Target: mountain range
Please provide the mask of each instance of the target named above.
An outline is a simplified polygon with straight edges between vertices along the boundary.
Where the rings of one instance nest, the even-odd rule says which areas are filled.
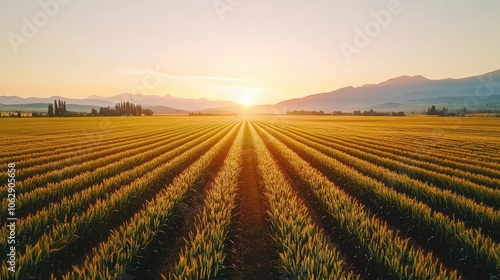
[[[83,111],[85,108],[114,106],[117,102],[128,101],[142,105],[146,108],[154,108],[154,112],[161,113],[212,112],[223,113],[267,113],[281,114],[294,110],[322,110],[326,112],[339,111],[367,110],[372,108],[381,111],[422,111],[431,105],[445,106],[451,109],[458,108],[500,110],[500,69],[486,74],[458,79],[451,79],[431,80],[420,75],[414,76],[401,76],[376,84],[368,84],[358,87],[346,87],[329,92],[309,95],[302,98],[289,99],[272,105],[259,105],[251,107],[242,106],[229,101],[217,101],[205,99],[190,99],[171,96],[140,95],[125,93],[110,97],[103,97],[93,95],[83,99],[76,99],[54,96],[47,98],[23,98],[15,96],[0,96],[0,106],[9,107],[21,104],[44,104],[51,103],[55,99],[65,100],[70,111],[72,106],[79,106]]]
[[[0,104],[7,105],[14,105],[29,104],[33,105],[38,104],[46,104],[54,102],[57,99],[64,101],[69,105],[78,105],[82,108],[81,106],[90,106],[89,109],[96,107],[112,107],[116,104],[125,101],[129,101],[136,104],[140,104],[146,108],[153,107],[159,110],[171,110],[180,112],[197,111],[212,108],[232,106],[236,105],[236,103],[228,101],[210,100],[204,98],[194,99],[175,97],[168,94],[164,96],[125,93],[108,97],[92,95],[86,98],[81,99],[73,98],[68,98],[61,96],[53,96],[45,98],[35,97],[24,98],[16,96],[0,96]],[[68,107],[69,111],[72,107]]]
[[[329,92],[309,95],[302,98],[289,99],[272,105],[259,105],[252,108],[251,113],[270,114],[284,114],[288,111],[298,110],[321,111],[325,112],[340,111],[348,112],[356,110],[399,111],[420,113],[426,111],[428,107],[435,105],[439,108],[458,109],[466,108],[474,110],[500,110],[500,69],[486,74],[458,79],[451,79],[431,80],[420,75],[414,76],[401,76],[376,84],[368,84],[358,87],[346,87]],[[249,109],[239,105],[223,108],[211,109],[207,111],[246,113]]]
[[[422,76],[400,76],[378,84],[369,84],[358,87],[346,87],[330,92],[315,94],[300,98],[286,100],[273,105],[255,106],[254,111],[265,113],[285,113],[292,110],[322,110],[326,112],[339,111],[368,110],[372,108],[381,111],[422,111],[433,105],[445,106],[452,109],[466,108],[473,109],[492,109],[500,110],[500,70],[481,75],[459,79],[430,80]]]

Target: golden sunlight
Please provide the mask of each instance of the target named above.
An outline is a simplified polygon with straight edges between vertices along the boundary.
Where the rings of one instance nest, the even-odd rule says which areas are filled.
[[[246,87],[239,95],[239,102],[241,105],[250,106],[254,105],[256,100],[255,101],[254,95],[253,95],[251,90],[247,88]]]

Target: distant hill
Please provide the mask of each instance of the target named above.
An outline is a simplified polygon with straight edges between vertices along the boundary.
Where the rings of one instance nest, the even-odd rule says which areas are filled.
[[[164,112],[171,112],[176,111],[183,112],[199,110],[203,110],[211,108],[231,106],[237,105],[235,102],[203,99],[191,99],[175,97],[169,95],[161,96],[150,95],[132,94],[126,93],[110,97],[92,96],[82,99],[68,98],[60,96],[53,96],[46,98],[30,97],[32,98],[23,98],[15,96],[0,96],[0,104],[8,105],[31,104],[45,104],[52,103],[54,100],[59,99],[66,102],[68,105],[68,110],[72,110],[69,105],[82,105],[89,106],[88,111],[93,107],[112,107],[119,102],[128,101],[136,104],[140,104],[145,108],[157,107],[157,110]]]
[[[11,112],[21,111],[24,112],[43,112],[43,113],[47,112],[48,107],[48,103],[29,103],[27,104],[0,104],[0,111]],[[93,107],[97,110],[101,107],[100,106],[86,105],[71,104],[67,104],[67,110],[77,112],[90,112]]]
[[[430,80],[422,76],[402,76],[377,84],[371,84],[358,87],[346,87],[331,92],[315,94],[300,98],[286,100],[273,105],[254,106],[255,112],[264,113],[262,112],[280,114],[293,110],[310,110],[330,112],[337,110],[345,111],[362,110],[368,108],[388,110],[396,109],[406,111],[427,108],[429,104],[439,103],[459,108],[475,106],[479,109],[500,109],[500,69],[486,74],[459,79]],[[480,94],[475,94],[479,87]]]
[[[413,112],[426,111],[429,106],[434,105],[456,109],[467,107],[471,109],[481,109],[500,110],[500,69],[486,74],[459,79],[453,79],[431,80],[420,75],[414,76],[401,76],[376,84],[369,84],[359,87],[347,87],[329,92],[310,95],[300,98],[289,99],[272,105],[258,105],[250,108],[245,106],[230,106],[207,109],[201,112],[226,113],[235,113],[244,114],[249,112],[259,114],[284,114],[288,111],[301,110],[318,111],[322,110],[326,112],[341,111],[367,110],[372,109],[382,111],[398,111]],[[475,94],[479,87],[480,95]]]
[[[164,106],[177,109],[188,111],[202,110],[212,108],[231,106],[237,105],[236,103],[228,101],[213,100],[209,100],[204,98],[198,99],[192,99],[176,97],[169,95],[160,96],[152,95],[147,95],[125,93],[110,97],[102,97],[93,95],[87,98],[87,100],[97,99],[102,100],[113,103],[118,103],[124,101],[128,101],[145,106]]]
[[[144,108],[150,109],[156,114],[187,114],[189,111],[179,109],[163,106],[145,106]]]
[[[420,75],[414,76],[401,76],[376,84],[369,84],[358,87],[346,87],[329,92],[310,95],[300,98],[289,99],[272,105],[260,105],[251,107],[239,105],[233,102],[216,100],[179,98],[169,95],[160,96],[125,93],[110,97],[103,97],[93,95],[83,99],[74,99],[57,96],[46,98],[22,98],[15,96],[0,96],[0,104],[10,105],[21,104],[49,104],[55,99],[65,100],[68,105],[68,110],[75,110],[70,106],[87,106],[88,111],[93,107],[113,107],[116,103],[127,101],[137,104],[141,104],[144,108],[149,108],[160,114],[183,114],[188,112],[231,113],[284,114],[288,111],[299,110],[318,111],[322,110],[326,112],[374,109],[382,111],[424,111],[432,104],[447,107],[451,109],[456,108],[500,110],[500,69],[486,74],[459,79],[453,79],[431,80]]]
[[[41,98],[35,97],[25,98],[14,96],[0,96],[0,104],[8,105],[21,104],[45,104],[46,107],[48,103],[52,103],[58,99],[62,101],[66,101],[67,104],[80,105],[87,105],[101,107],[114,106],[115,103],[99,99],[85,98],[87,99],[79,99],[67,98],[60,96],[53,96],[45,98]]]

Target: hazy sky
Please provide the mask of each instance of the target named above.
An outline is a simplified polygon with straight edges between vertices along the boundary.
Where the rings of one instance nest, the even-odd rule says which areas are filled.
[[[0,4],[0,95],[8,95],[48,97],[54,95],[82,98],[92,95],[109,96],[127,92],[195,98],[223,99],[251,103],[274,103],[281,100],[334,90],[349,85],[358,86],[368,83],[377,83],[396,76],[421,74],[429,78],[458,78],[489,72],[500,68],[500,0],[471,1],[455,0],[434,1],[384,0],[357,1],[339,0],[183,0],[104,1],[50,0],[30,1],[2,0]]]

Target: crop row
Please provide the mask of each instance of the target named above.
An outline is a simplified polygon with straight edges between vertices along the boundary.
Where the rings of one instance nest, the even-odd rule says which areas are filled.
[[[338,122],[331,126],[325,126],[325,124],[321,124],[298,122],[290,125],[294,127],[308,127],[309,131],[337,139],[349,139],[358,143],[369,143],[386,147],[399,147],[415,154],[419,157],[445,161],[445,164],[454,164],[455,166],[463,164],[469,167],[476,165],[482,167],[488,167],[492,170],[497,170],[500,163],[500,159],[491,152],[485,152],[488,150],[496,150],[493,144],[494,138],[489,139],[475,135],[470,135],[467,130],[461,133],[455,130],[449,132],[445,138],[441,138],[437,135],[430,132],[433,128],[428,126],[420,129],[414,125],[406,126],[401,126],[399,121],[397,125],[387,126],[385,124],[369,123],[364,126],[357,126],[355,122],[347,125],[341,125]],[[479,145],[478,149],[472,149],[472,145]]]
[[[89,149],[74,148],[71,152],[62,152],[58,150],[52,155],[45,158],[40,158],[46,163],[34,162],[38,160],[28,159],[24,163],[16,161],[16,166],[19,166],[16,177],[18,182],[21,183],[23,179],[27,179],[35,180],[31,176],[39,177],[43,174],[56,170],[59,172],[73,166],[77,166],[83,163],[98,159],[112,155],[118,157],[120,156],[125,157],[129,151],[135,151],[132,153],[141,153],[137,148],[142,148],[149,145],[158,143],[159,141],[166,140],[181,134],[187,131],[193,131],[193,127],[186,128],[157,134],[146,137],[128,139],[127,141],[106,143]],[[65,179],[64,172],[58,175],[58,180]],[[46,177],[45,182],[51,179]],[[72,173],[67,176],[71,177]]]
[[[295,195],[264,143],[252,126],[251,133],[258,163],[257,169],[261,178],[268,205],[269,218],[273,229],[273,237],[279,249],[280,265],[285,277],[289,279],[351,279],[355,278],[351,272],[345,269],[342,259],[336,249],[329,246],[325,235],[313,222],[306,207]]]
[[[50,134],[45,137],[35,137],[29,138],[24,136],[16,142],[16,149],[9,152],[5,152],[5,158],[1,161],[19,161],[30,158],[30,155],[34,155],[38,157],[50,156],[53,152],[53,147],[57,147],[60,151],[68,151],[72,150],[76,147],[90,147],[111,141],[121,141],[118,139],[133,139],[134,135],[131,135],[130,128],[124,128],[120,130],[115,130],[111,133],[102,129],[93,132],[81,133],[83,132],[73,133],[63,130],[66,133],[60,133],[56,132]],[[139,137],[148,135],[155,132],[154,130],[148,130],[147,132],[138,134]],[[50,145],[40,145],[40,143],[50,143]],[[26,144],[27,139],[34,139],[27,143]]]
[[[397,147],[404,148],[406,154],[408,151],[410,156],[417,158],[422,158],[434,163],[465,170],[477,170],[478,173],[485,169],[487,173],[480,173],[485,175],[492,174],[498,174],[498,170],[500,167],[500,162],[499,160],[486,155],[481,156],[474,152],[456,148],[448,149],[440,146],[430,145],[424,145],[425,140],[419,141],[413,138],[410,140],[401,136],[396,139],[379,136],[368,136],[365,134],[358,136],[350,134],[343,134],[334,137],[338,137],[347,136],[344,138],[348,138],[360,143],[367,143],[384,147]],[[427,141],[435,141],[432,138]],[[496,175],[495,178],[500,178]]]
[[[349,152],[353,150],[388,159],[388,161],[383,162],[385,167],[392,168],[397,165],[399,171],[408,173],[414,175],[422,175],[418,168],[417,172],[405,167],[411,166],[435,172],[468,180],[475,183],[493,188],[500,188],[500,180],[495,178],[500,177],[500,172],[495,170],[480,169],[478,173],[473,173],[477,168],[465,170],[443,166],[442,161],[428,162],[415,159],[416,155],[406,150],[401,150],[401,147],[384,148],[379,144],[362,144],[356,143],[351,140],[341,139],[335,139],[334,138],[311,133],[303,130],[299,130],[295,129],[286,129],[294,132],[298,131],[312,138],[325,141],[333,148]],[[380,164],[379,160],[370,160],[374,157],[363,157],[367,160]],[[397,155],[400,150],[404,155]],[[425,175],[418,179],[425,179]],[[486,173],[487,175],[482,175]]]
[[[380,146],[381,150],[392,152],[393,151],[399,155],[406,156],[423,161],[436,164],[436,165],[461,170],[468,172],[480,174],[493,178],[500,179],[500,163],[496,163],[488,158],[480,157],[474,152],[470,151],[464,151],[460,154],[436,147],[432,147],[426,148],[425,146],[413,145],[404,141],[396,141],[389,139],[370,140],[366,139],[352,138],[352,141],[359,143],[362,145],[369,145],[376,148],[376,147]]]
[[[21,186],[17,189],[27,188],[29,191],[33,185],[41,184],[44,182],[49,182],[56,176],[59,181],[63,179],[71,177],[78,173],[82,167],[82,163],[96,168],[107,164],[99,165],[100,161],[107,157],[119,158],[125,158],[128,152],[134,154],[139,153],[148,145],[152,147],[160,142],[165,142],[166,140],[175,141],[182,138],[183,136],[204,128],[188,127],[190,128],[176,130],[169,133],[137,140],[120,143],[112,143],[108,145],[102,145],[99,149],[86,151],[85,155],[77,155],[73,156],[70,154],[58,153],[59,158],[65,158],[62,160],[56,160],[52,163],[36,166],[32,168],[23,169],[19,169],[18,173],[27,176],[23,173],[33,174],[35,176],[25,179],[26,182],[20,181]],[[212,126],[214,128],[219,126]]]
[[[169,279],[209,279],[219,277],[223,268],[223,264],[227,254],[227,248],[225,248],[225,243],[228,239],[229,230],[236,205],[236,200],[239,178],[242,167],[243,126],[234,141],[222,168],[214,180],[206,198],[203,208],[197,216],[193,230],[190,234],[174,268],[170,275]]]
[[[114,155],[92,161],[76,166],[72,169],[66,172],[73,174],[73,177],[53,183],[44,183],[43,179],[48,177],[41,174],[39,179],[34,181],[42,186],[36,188],[30,192],[27,192],[26,185],[22,182],[17,185],[18,198],[17,201],[17,215],[24,215],[39,208],[44,205],[38,202],[43,201],[46,203],[57,201],[65,196],[97,183],[108,177],[116,175],[129,169],[141,162],[149,160],[155,156],[149,150],[169,143],[170,149],[176,145],[181,145],[187,141],[204,135],[209,129],[194,134],[189,132],[178,135],[171,139],[152,144],[151,147],[140,147],[136,150],[126,151],[122,154]],[[32,183],[32,187],[37,186]],[[135,155],[130,157],[127,155]]]
[[[81,163],[93,159],[122,151],[126,149],[130,149],[137,146],[132,144],[140,142],[145,145],[166,137],[170,137],[173,134],[178,134],[182,131],[192,129],[190,126],[173,130],[169,130],[161,133],[155,133],[115,139],[111,141],[103,142],[88,147],[76,146],[66,151],[58,148],[58,146],[51,143],[47,146],[51,148],[51,153],[47,155],[42,155],[30,154],[23,160],[14,160],[18,166],[19,180],[49,171]]]
[[[441,213],[433,210],[425,204],[398,192],[382,183],[362,174],[334,159],[306,145],[280,133],[273,133],[274,136],[282,141],[289,147],[300,155],[308,158],[320,166],[322,170],[328,170],[336,180],[343,182],[343,187],[350,189],[352,193],[375,208],[384,208],[381,213],[395,219],[399,228],[403,231],[411,234],[417,239],[427,239],[427,243],[435,248],[440,248],[441,252],[447,252],[447,257],[455,263],[474,270],[469,272],[464,268],[467,274],[478,276],[483,278],[491,276],[496,271],[500,270],[500,245],[482,234],[480,230],[472,229],[467,229],[464,223],[447,217]]]
[[[22,275],[28,277],[45,277],[46,273],[55,271],[50,267],[59,266],[58,261],[64,260],[64,256],[71,255],[71,251],[79,251],[87,244],[95,243],[108,234],[113,225],[122,223],[130,214],[143,207],[146,200],[157,192],[165,183],[168,179],[185,168],[201,154],[208,150],[211,146],[215,144],[228,132],[229,127],[208,140],[158,167],[110,195],[104,199],[99,199],[82,214],[71,217],[70,221],[63,223],[57,224],[48,232],[42,235],[36,244],[27,246],[24,253],[17,260],[18,266],[15,277]],[[8,272],[3,265],[1,277],[8,278]]]
[[[181,141],[176,141],[148,152],[155,159],[144,163],[136,160],[136,166],[132,169],[118,174],[112,177],[106,178],[102,182],[91,185],[83,190],[71,196],[67,196],[63,197],[60,203],[53,203],[46,207],[20,220],[17,230],[17,236],[18,242],[24,246],[30,244],[34,241],[57,221],[63,222],[68,218],[67,213],[79,213],[88,207],[98,199],[104,198],[123,186],[129,184],[144,174],[149,172],[164,163],[208,140],[223,128],[216,129],[218,130],[203,131]]]
[[[448,176],[431,170],[410,166],[400,162],[379,156],[374,155],[360,150],[347,147],[310,136],[298,131],[292,133],[280,130],[283,133],[287,133],[287,135],[300,135],[302,139],[305,139],[311,143],[317,142],[316,147],[321,146],[327,146],[331,148],[330,151],[335,154],[337,159],[341,161],[356,161],[357,159],[346,154],[354,155],[359,158],[371,162],[376,165],[380,165],[400,173],[404,173],[416,178],[424,182],[428,182],[433,184],[440,188],[448,189],[477,201],[482,202],[498,209],[500,208],[500,190],[488,188],[471,182],[466,179],[452,176]],[[363,162],[359,161],[348,165],[355,166]]]
[[[15,162],[20,164],[24,160],[36,162],[38,164],[44,163],[43,158],[53,158],[54,155],[92,148],[113,143],[117,144],[131,141],[135,141],[157,135],[164,135],[182,128],[204,125],[216,124],[221,122],[202,122],[188,125],[184,122],[173,121],[171,120],[163,126],[159,127],[154,123],[146,125],[143,122],[136,125],[123,121],[114,122],[102,120],[101,122],[93,121],[86,123],[84,129],[73,132],[69,132],[66,130],[79,124],[72,124],[68,126],[56,123],[54,127],[46,128],[49,130],[58,129],[45,138],[31,137],[24,137],[24,139],[29,139],[33,138],[34,142],[29,146],[22,145],[25,141],[17,141],[15,150],[10,153],[4,153],[4,157],[0,158],[0,163],[9,162]],[[135,129],[137,126],[137,130],[131,133],[131,129]],[[28,132],[32,135],[36,130]],[[44,142],[44,146],[39,144]],[[117,123],[118,127],[113,126]]]
[[[280,126],[297,131],[301,131],[315,137],[342,145],[380,155],[405,163],[428,169],[439,171],[443,173],[473,180],[480,184],[485,182],[490,187],[498,186],[498,179],[500,179],[500,165],[495,165],[488,167],[488,162],[483,161],[472,162],[469,160],[464,160],[463,157],[457,157],[442,150],[437,149],[433,149],[414,151],[422,147],[413,147],[402,141],[395,141],[391,139],[378,138],[363,136],[365,137],[356,137],[351,134],[339,133],[338,131],[325,133],[324,130],[304,130],[297,126],[285,125]],[[480,176],[476,178],[470,177],[469,174],[474,175],[481,175],[491,178],[490,180]],[[478,156],[471,154],[472,155],[476,161]]]
[[[66,279],[119,279],[125,276],[129,269],[148,245],[152,243],[160,231],[168,222],[172,218],[175,208],[179,206],[183,200],[185,200],[190,189],[203,177],[204,173],[225,147],[230,144],[241,125],[237,125],[222,139],[207,152],[192,164],[178,176],[151,201],[147,203],[146,207],[112,233],[106,242],[102,243],[91,252],[87,257],[83,265],[73,267],[73,271],[63,277]]]
[[[397,173],[375,164],[357,158],[347,153],[340,152],[341,147],[329,147],[329,143],[324,141],[305,136],[299,132],[291,133],[275,128],[276,131],[303,143],[357,170],[362,173],[380,181],[396,190],[427,204],[433,209],[453,215],[475,226],[480,227],[489,235],[498,240],[500,239],[500,213],[492,208],[475,202],[476,201],[455,194],[447,190],[443,190],[410,178],[406,175]],[[351,151],[352,154],[363,155],[361,152]],[[393,168],[397,168],[396,164]]]
[[[383,222],[374,217],[370,212],[331,182],[326,177],[282,143],[259,127],[259,132],[267,143],[272,146],[274,151],[280,155],[291,171],[302,179],[311,190],[314,196],[333,218],[339,226],[341,231],[350,238],[354,245],[366,259],[367,263],[372,266],[371,271],[386,279],[440,279],[440,277],[457,278],[457,271],[448,271],[430,254],[426,254],[422,250],[409,245],[407,240],[401,237],[397,232],[392,230]]]

